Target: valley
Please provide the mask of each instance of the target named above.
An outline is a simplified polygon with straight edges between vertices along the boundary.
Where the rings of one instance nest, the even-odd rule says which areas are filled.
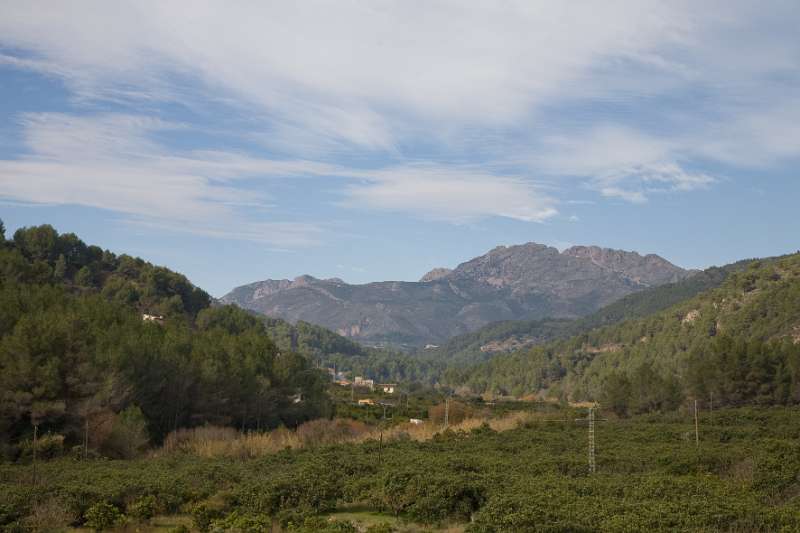
[[[9,531],[65,530],[367,532],[621,531],[664,528],[682,530],[772,531],[798,528],[796,442],[800,434],[800,344],[800,254],[748,260],[700,271],[665,270],[656,276],[650,267],[664,260],[592,248],[569,251],[566,277],[547,274],[556,285],[574,283],[585,259],[628,288],[602,307],[599,300],[574,315],[492,322],[428,348],[371,347],[314,323],[268,316],[215,300],[180,274],[128,255],[116,255],[46,225],[20,229],[0,243],[0,452],[0,526]],[[532,245],[498,250],[451,271],[441,270],[407,290],[436,292],[436,284],[475,282],[485,291],[509,284],[527,294],[535,277],[509,273],[521,253],[527,258],[519,272],[559,252]],[[341,287],[327,297],[339,298],[352,288]],[[687,490],[704,502],[686,504]]]

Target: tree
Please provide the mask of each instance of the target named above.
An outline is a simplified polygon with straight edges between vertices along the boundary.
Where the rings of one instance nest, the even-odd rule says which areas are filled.
[[[14,241],[16,245],[25,256],[35,261],[50,261],[54,259],[58,243],[58,233],[52,226],[48,225],[26,228],[21,228],[16,231],[14,235]]]
[[[146,419],[141,409],[134,405],[117,414],[113,422],[111,433],[103,444],[103,450],[106,454],[116,457],[129,459],[137,456],[146,447],[149,442]]]
[[[5,240],[5,227],[3,222],[1,218],[0,221],[0,243],[3,243]]]
[[[87,266],[83,266],[75,275],[75,283],[80,286],[85,287],[91,287],[93,284],[93,276],[91,270]]]
[[[615,371],[608,375],[602,387],[601,400],[601,405],[612,410],[616,414],[623,417],[627,416],[632,397],[631,383],[628,377],[625,373]]]
[[[60,254],[54,266],[54,272],[53,276],[56,281],[61,281],[66,278],[67,270],[67,263],[64,254]]]

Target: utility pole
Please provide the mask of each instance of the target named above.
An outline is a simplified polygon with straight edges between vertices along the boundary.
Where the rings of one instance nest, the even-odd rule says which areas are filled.
[[[594,474],[596,471],[595,439],[595,415],[594,408],[590,408],[588,414],[589,422],[588,420],[589,446],[588,452],[589,470],[590,474]]]
[[[83,456],[84,460],[86,460],[88,456],[88,438],[89,426],[88,417],[85,418],[84,437]]]
[[[713,425],[713,392],[711,392],[710,395],[710,421]]]
[[[695,398],[694,403],[694,417],[695,427],[696,447],[700,448],[699,447],[699,429],[698,414],[697,401]]]
[[[37,473],[36,469],[37,465],[38,429],[38,424],[34,424],[33,441],[32,455],[33,475],[33,485],[35,486],[37,482]]]
[[[449,397],[445,397],[445,408],[444,425],[444,429],[447,429],[449,424]]]
[[[351,383],[351,402],[354,403],[355,403],[355,390],[354,379]]]

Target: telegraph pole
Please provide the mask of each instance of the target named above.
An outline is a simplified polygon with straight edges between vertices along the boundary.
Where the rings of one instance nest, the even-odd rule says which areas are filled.
[[[694,417],[695,427],[696,447],[700,448],[699,447],[699,427],[698,414],[697,401],[695,398],[694,403]]]
[[[33,485],[35,486],[37,482],[37,473],[36,469],[37,465],[38,429],[38,424],[34,424],[33,441],[32,455],[33,475]]]
[[[449,424],[449,397],[445,397],[445,410],[444,425],[444,429],[447,429]]]
[[[711,392],[710,395],[710,421],[713,425],[713,392]]]
[[[89,425],[88,418],[87,416],[85,420],[84,435],[84,445],[83,456],[84,460],[86,460],[88,456],[88,439]]]
[[[595,437],[595,413],[593,407],[589,409],[588,417],[589,449],[588,451],[589,469],[590,474],[594,474],[596,471]]]

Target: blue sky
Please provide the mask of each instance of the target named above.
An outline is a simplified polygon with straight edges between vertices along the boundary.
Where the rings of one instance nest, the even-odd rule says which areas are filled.
[[[0,216],[10,229],[45,222],[117,252],[131,253],[182,272],[218,297],[236,285],[267,278],[291,278],[305,273],[357,283],[388,279],[415,280],[434,266],[453,266],[499,245],[535,241],[563,248],[573,244],[594,244],[661,255],[684,267],[700,267],[799,249],[800,143],[800,6],[797,2],[661,1],[590,2],[237,2],[0,2]]]

